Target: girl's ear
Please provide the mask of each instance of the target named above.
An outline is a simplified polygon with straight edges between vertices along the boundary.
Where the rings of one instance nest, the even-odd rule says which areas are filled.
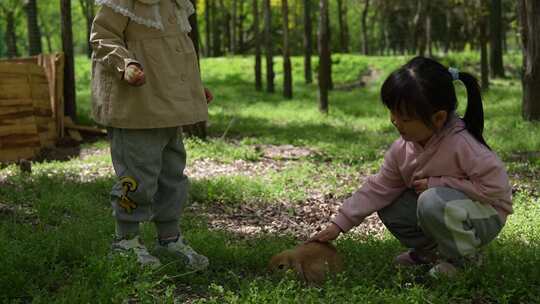
[[[439,130],[443,127],[447,120],[448,116],[448,112],[443,110],[439,110],[441,111],[438,111],[432,115],[432,122],[436,129]]]

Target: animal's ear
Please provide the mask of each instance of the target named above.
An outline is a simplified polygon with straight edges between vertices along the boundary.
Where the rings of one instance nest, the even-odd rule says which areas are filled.
[[[275,270],[278,264],[280,259],[279,260],[279,255],[275,255],[273,256],[272,256],[267,266],[267,270],[270,271],[271,271]]]

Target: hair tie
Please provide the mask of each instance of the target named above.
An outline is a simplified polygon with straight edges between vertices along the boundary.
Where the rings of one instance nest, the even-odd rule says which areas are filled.
[[[459,70],[456,68],[450,67],[449,66],[448,71],[451,75],[453,80],[459,80]]]

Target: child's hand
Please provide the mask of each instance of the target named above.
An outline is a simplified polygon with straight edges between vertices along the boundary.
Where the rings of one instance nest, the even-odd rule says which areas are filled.
[[[124,77],[125,81],[129,84],[133,86],[140,86],[144,84],[145,82],[145,76],[143,71],[138,64],[130,64],[126,69],[124,72]]]
[[[413,187],[416,193],[419,194],[428,189],[428,179],[418,179],[414,181],[413,182]]]
[[[207,104],[210,104],[214,98],[213,94],[211,92],[208,88],[205,87],[204,89],[206,101],[207,101]]]
[[[322,242],[328,242],[336,239],[342,231],[340,227],[333,223],[330,223],[326,228],[308,239],[307,242],[317,241]]]

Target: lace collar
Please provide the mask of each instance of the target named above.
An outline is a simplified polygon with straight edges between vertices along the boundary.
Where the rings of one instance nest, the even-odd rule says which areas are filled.
[[[159,5],[161,0],[95,0],[96,4],[100,5],[104,5],[112,9],[116,12],[124,16],[128,17],[133,21],[139,24],[152,28],[158,29],[163,31],[164,29]],[[175,13],[178,24],[183,32],[191,32],[191,27],[189,23],[188,17],[193,14],[195,10],[192,4],[189,0],[174,0],[176,7]],[[148,10],[135,14],[134,9],[134,3],[135,1],[148,6]]]

